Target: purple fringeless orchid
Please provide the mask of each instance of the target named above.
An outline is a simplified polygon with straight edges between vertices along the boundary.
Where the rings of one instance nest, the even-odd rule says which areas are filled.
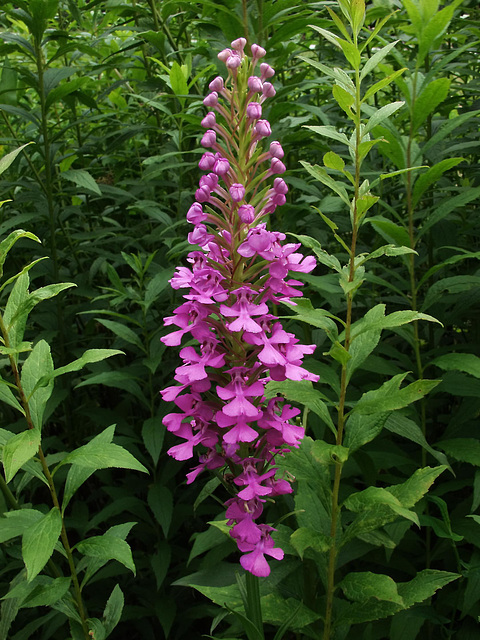
[[[198,464],[186,475],[189,484],[205,469],[228,473],[235,496],[226,502],[226,515],[231,534],[243,554],[240,561],[244,569],[257,576],[266,576],[271,572],[265,555],[281,561],[284,552],[273,543],[271,526],[260,523],[265,501],[292,491],[289,479],[278,477],[275,459],[290,447],[297,447],[304,434],[303,428],[293,421],[300,412],[278,398],[267,400],[264,395],[265,385],[271,380],[319,380],[302,366],[304,356],[313,353],[315,345],[301,345],[295,335],[284,330],[279,320],[271,311],[271,305],[283,302],[294,304],[293,298],[301,296],[301,282],[288,275],[293,272],[309,273],[315,266],[315,259],[298,253],[299,244],[286,243],[286,234],[267,230],[266,218],[285,202],[288,186],[280,176],[286,170],[282,160],[284,153],[279,141],[263,144],[271,134],[270,124],[263,117],[262,106],[266,99],[275,95],[274,85],[267,80],[275,74],[271,66],[260,62],[266,51],[256,44],[252,45],[250,57],[245,54],[246,39],[239,38],[217,56],[227,65],[228,78],[217,77],[209,85],[210,91],[203,103],[210,110],[201,123],[206,130],[200,143],[206,150],[198,165],[204,172],[186,219],[194,226],[188,237],[190,243],[199,246],[188,254],[189,267],[179,266],[171,281],[172,288],[185,290],[184,301],[164,323],[176,329],[161,339],[167,346],[179,346],[184,336],[192,338],[199,344],[182,348],[179,355],[184,363],[176,369],[175,380],[179,383],[162,391],[163,400],[175,402],[178,410],[165,416],[163,424],[183,441],[167,451],[177,460],[190,460],[199,446]]]

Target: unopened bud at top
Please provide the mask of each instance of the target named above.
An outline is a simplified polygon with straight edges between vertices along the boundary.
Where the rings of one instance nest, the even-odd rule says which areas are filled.
[[[216,118],[214,113],[213,112],[209,112],[202,120],[201,122],[201,126],[207,129],[212,128],[216,125]]]
[[[235,184],[232,184],[229,190],[230,195],[235,202],[239,202],[244,199],[245,193],[245,188],[243,185],[238,183],[233,183]]]
[[[288,187],[284,180],[281,178],[277,177],[274,181],[273,186],[275,193],[281,194],[285,195],[288,191]]]
[[[206,107],[215,107],[218,103],[218,94],[215,90],[213,92],[209,94],[204,98],[203,103]]]
[[[216,141],[216,135],[215,131],[211,130],[207,130],[203,136],[201,141],[201,145],[206,148],[215,146]]]
[[[271,162],[270,171],[273,174],[280,174],[285,172],[286,168],[282,161],[277,158],[274,157]]]
[[[271,130],[269,122],[266,120],[258,120],[254,128],[254,130],[258,137],[266,137],[270,135],[271,135]]]
[[[260,46],[256,44],[252,44],[251,47],[251,52],[254,59],[258,59],[263,57],[267,54],[266,53],[265,49]]]
[[[244,49],[247,42],[245,38],[241,37],[231,42],[231,46],[234,50],[239,52],[243,52]]]

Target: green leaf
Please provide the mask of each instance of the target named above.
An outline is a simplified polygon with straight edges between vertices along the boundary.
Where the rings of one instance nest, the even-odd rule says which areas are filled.
[[[328,174],[324,168],[317,165],[311,165],[304,161],[300,161],[300,164],[315,178],[327,186],[338,195],[349,208],[350,206],[350,200],[344,185],[342,183],[335,180]]]
[[[9,331],[13,323],[17,322],[22,323],[35,306],[42,301],[49,299],[56,296],[64,290],[76,286],[74,283],[59,283],[45,286],[30,293],[18,306],[7,327]]]
[[[194,512],[202,502],[211,495],[212,495],[215,490],[221,483],[220,478],[214,477],[209,480],[205,484],[198,495],[193,505]]]
[[[362,333],[366,331],[392,329],[415,321],[422,320],[439,323],[433,316],[410,310],[400,311],[389,314],[385,316],[385,304],[379,304],[368,311],[363,318],[356,322],[352,326],[351,335],[352,341]]]
[[[392,242],[398,246],[409,246],[410,242],[410,238],[406,230],[395,223],[379,216],[367,218],[368,220],[379,234],[389,242]]]
[[[83,353],[81,357],[62,367],[55,369],[50,376],[46,375],[41,381],[44,382],[62,375],[80,370],[86,365],[102,361],[115,355],[126,355],[122,351],[114,349],[88,349]],[[97,321],[102,322],[98,318]]]
[[[11,291],[6,304],[4,314],[4,323],[7,330],[10,347],[13,348],[17,347],[23,340],[27,316],[26,314],[18,318],[17,311],[19,307],[28,297],[29,278],[28,273],[22,273],[17,279]],[[17,315],[16,321],[13,322],[14,315]],[[18,363],[18,356],[14,359]]]
[[[177,63],[179,62],[174,61],[171,68],[169,73],[170,85],[172,89],[176,96],[186,96],[188,93],[188,86],[186,77],[185,77],[183,68]]]
[[[362,131],[362,137],[369,133],[374,127],[378,125],[382,122],[389,117],[404,105],[404,101],[398,101],[385,105],[377,110],[371,115]]]
[[[382,89],[387,86],[402,74],[407,69],[403,68],[398,70],[383,78],[370,87],[368,89],[362,98],[362,102],[366,102],[369,98],[373,97],[376,93]]]
[[[371,71],[377,70],[378,66],[382,61],[395,46],[400,40],[397,40],[388,44],[377,51],[367,60],[362,69],[360,74],[360,78],[361,82]]]
[[[454,11],[464,0],[454,0],[450,4],[437,13],[429,17],[421,30],[418,34],[419,43],[418,52],[416,60],[417,68],[422,64],[425,58],[438,39],[442,37],[447,27],[453,16]]]
[[[288,234],[293,236],[307,248],[312,249],[320,263],[340,273],[342,269],[342,267],[338,259],[324,250],[318,240],[312,237],[304,235],[300,235],[293,233]]]
[[[22,386],[27,400],[33,424],[40,432],[43,424],[43,417],[47,403],[53,391],[54,384],[52,379],[44,386],[38,386],[38,382],[45,376],[52,376],[54,368],[49,345],[45,340],[40,340],[35,346],[22,366],[21,379]]]
[[[399,595],[397,589],[397,585],[393,579],[386,575],[367,572],[351,572],[340,582],[338,586],[349,600],[362,603],[366,603],[371,599],[393,602],[402,605],[404,604],[403,600]]]
[[[27,581],[31,582],[43,568],[51,556],[61,532],[62,526],[62,520],[60,512],[57,507],[53,507],[45,516],[24,532],[22,540],[22,555],[27,571]]]
[[[349,355],[350,357],[346,363],[347,367],[347,376],[346,380],[348,384],[355,370],[359,368],[376,347],[379,342],[381,334],[381,329],[374,329],[372,330],[366,331],[356,336],[355,340],[350,344]]]
[[[438,357],[429,363],[447,371],[461,371],[472,375],[477,378],[480,378],[480,357],[469,353],[449,353]]]
[[[414,253],[416,253],[415,250],[405,246],[398,246],[391,244],[383,245],[383,246],[369,254],[357,254],[357,260],[359,260],[359,266],[364,264],[367,260],[375,259],[384,255],[391,257],[392,256],[396,256]]]
[[[397,498],[405,508],[411,508],[425,495],[438,476],[447,468],[445,464],[434,468],[428,467],[417,469],[411,477],[403,483],[389,487],[388,491]]]
[[[427,85],[416,99],[413,110],[411,123],[412,129],[412,135],[417,131],[430,114],[434,112],[437,106],[444,101],[448,94],[450,86],[450,80],[446,78],[438,78]]]
[[[37,522],[44,517],[40,511],[32,509],[24,508],[8,512],[7,512],[0,519],[0,543],[6,542],[13,538],[23,535],[25,531],[29,529]]]
[[[441,382],[440,380],[419,380],[401,389],[399,387],[406,374],[398,374],[375,390],[365,392],[352,410],[352,413],[368,414],[372,414],[385,411],[391,411],[403,408],[425,396]]]
[[[279,394],[283,395],[287,400],[300,403],[318,415],[327,426],[331,429],[333,433],[337,433],[324,400],[328,400],[322,393],[312,387],[312,383],[308,381],[286,381],[278,382],[272,381],[268,383],[265,388],[265,397],[268,399],[272,398]]]
[[[417,206],[422,196],[431,184],[435,183],[444,173],[465,159],[461,157],[456,157],[452,158],[447,158],[437,163],[428,169],[428,171],[418,177],[413,188],[412,201],[413,208]]]
[[[35,456],[38,452],[41,440],[40,429],[30,429],[16,435],[7,442],[3,449],[3,464],[5,472],[5,479],[8,484],[11,481],[19,469],[29,460]]]
[[[6,594],[2,599],[19,598],[19,608],[31,608],[41,606],[51,606],[66,595],[69,589],[71,581],[71,577],[62,577],[54,579],[48,576],[38,576],[32,581],[24,581],[17,585]]]
[[[66,464],[73,464],[86,469],[96,470],[107,468],[119,468],[130,469],[147,473],[148,471],[131,453],[122,447],[113,443],[101,442],[97,440],[92,440],[91,442],[78,448],[66,456],[55,468],[54,473],[62,466]]]
[[[143,352],[145,352],[145,346],[139,338],[137,334],[129,327],[119,322],[99,318],[94,319],[111,331],[120,338],[125,341],[136,346]]]
[[[347,420],[345,428],[346,432],[345,440],[344,444],[352,453],[368,442],[372,441],[383,429],[390,412],[384,412],[382,413],[374,413],[369,415],[353,414]]]
[[[166,430],[162,423],[161,417],[155,416],[157,417],[149,418],[144,421],[142,428],[142,436],[144,444],[148,452],[152,459],[155,466],[157,465],[162,449]]]
[[[350,142],[346,135],[338,131],[334,127],[330,126],[311,126],[309,125],[304,128],[308,129],[321,136],[341,142],[350,147]],[[312,166],[302,162],[302,165]]]
[[[338,362],[343,366],[347,364],[352,357],[343,345],[337,340],[332,346],[326,355],[328,355]]]
[[[441,464],[449,467],[448,461],[445,455],[431,447],[426,440],[419,426],[412,420],[404,416],[397,412],[394,413],[389,415],[385,423],[385,428],[391,432],[406,438],[420,445],[434,457]]]
[[[311,304],[307,299],[300,299],[296,306],[286,304],[296,315],[291,318],[304,322],[324,330],[327,336],[332,342],[336,341],[338,334],[338,329],[336,323],[330,318],[330,314],[322,309],[314,309]]]
[[[0,263],[3,265],[6,253],[4,254],[2,245],[8,246],[8,244],[13,235],[15,238],[7,250],[7,252],[19,237],[27,237],[36,241],[41,242],[34,234],[22,230],[18,230],[11,233],[0,245]],[[0,175],[6,171],[24,148],[35,143],[29,142],[0,158]]]
[[[305,550],[310,548],[317,552],[322,553],[328,551],[331,545],[331,538],[322,533],[306,527],[300,527],[290,536],[290,543],[298,553],[299,557],[303,560]]]
[[[0,401],[5,403],[25,415],[24,410],[5,381],[0,379]]]
[[[156,520],[162,528],[165,537],[167,537],[171,522],[173,513],[173,496],[168,488],[159,484],[155,484],[150,489],[148,493],[147,500],[148,504],[154,515]]]
[[[130,547],[126,541],[107,533],[102,536],[97,536],[91,537],[78,543],[75,547],[80,553],[90,558],[97,559],[104,563],[110,560],[116,560],[132,571],[135,576],[136,572],[133,561],[132,554]]]
[[[461,462],[465,462],[476,466],[480,466],[480,441],[473,438],[455,438],[438,442],[435,444],[449,456]]]
[[[348,114],[346,115],[351,115],[351,107],[355,101],[355,97],[348,91],[338,84],[334,84],[332,88],[333,97],[337,102],[342,109]]]
[[[345,163],[341,157],[333,151],[328,151],[323,157],[324,165],[328,168],[334,169],[342,172],[345,166]]]
[[[80,486],[95,472],[95,469],[86,468],[73,463],[68,472],[64,488],[62,504],[62,516],[71,499]],[[111,443],[114,435],[115,425],[112,425],[96,436],[90,442],[103,443]]]
[[[114,588],[106,604],[103,616],[103,623],[107,637],[119,623],[124,605],[124,598],[123,593],[118,584]]]
[[[422,602],[433,595],[439,589],[453,581],[462,577],[458,574],[449,572],[430,569],[425,569],[417,574],[411,581],[397,584],[399,594],[403,599],[406,606],[409,607],[417,603]]]
[[[61,177],[69,181],[74,183],[83,190],[94,193],[97,195],[101,196],[102,193],[98,185],[94,179],[89,172],[83,169],[70,169],[65,171],[60,174]]]

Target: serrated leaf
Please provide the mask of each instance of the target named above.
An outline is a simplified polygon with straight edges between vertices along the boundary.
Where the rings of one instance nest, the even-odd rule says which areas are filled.
[[[344,444],[352,453],[365,444],[373,440],[383,430],[390,412],[384,412],[382,413],[375,413],[368,415],[354,414],[348,417],[345,428],[346,433]]]
[[[17,585],[6,594],[2,599],[19,598],[19,608],[31,608],[41,606],[51,606],[66,595],[69,589],[71,581],[70,577],[53,578],[46,576],[37,576],[32,582],[24,581]]]
[[[0,379],[0,402],[3,402],[25,415],[24,409],[14,395],[10,388],[5,381]]]
[[[272,398],[279,394],[283,395],[288,400],[300,403],[318,415],[333,432],[336,433],[335,427],[329,413],[325,400],[329,401],[322,393],[312,387],[312,383],[308,381],[290,381],[286,381],[278,382],[272,381],[268,383],[265,388],[265,397],[268,399]]]
[[[443,450],[449,456],[461,462],[465,462],[476,466],[480,466],[480,441],[473,438],[452,438],[454,439],[443,440],[437,443],[436,446]]]
[[[40,340],[30,353],[22,367],[21,374],[21,382],[28,404],[33,424],[40,432],[43,422],[43,417],[47,403],[53,391],[54,385],[52,378],[45,386],[38,386],[38,382],[45,376],[52,376],[54,368],[49,345],[45,340]]]
[[[78,543],[75,547],[80,553],[86,556],[103,562],[104,563],[110,560],[116,560],[132,571],[135,576],[136,572],[133,561],[132,554],[130,547],[126,541],[107,533],[102,536],[96,536],[88,538]]]
[[[6,542],[11,539],[20,536],[42,518],[44,514],[37,510],[25,508],[7,512],[0,519],[0,543]]]
[[[379,304],[369,310],[363,318],[355,323],[352,327],[351,335],[352,341],[359,335],[365,331],[392,329],[415,321],[422,320],[431,322],[440,323],[437,319],[429,315],[415,311],[409,310],[394,312],[385,316],[385,304]]]
[[[3,450],[3,464],[5,472],[5,479],[8,484],[11,481],[17,472],[24,464],[38,453],[41,440],[41,435],[39,429],[30,429],[16,435],[5,444]]]
[[[438,476],[447,468],[445,464],[434,468],[428,467],[417,469],[411,477],[403,483],[389,487],[388,491],[398,499],[404,508],[411,508],[425,495]]]
[[[397,590],[397,585],[391,577],[383,574],[377,574],[370,572],[351,572],[340,582],[338,586],[347,598],[356,602],[366,603],[371,599],[394,602],[403,606],[404,602]]]
[[[11,326],[16,322],[20,322],[27,317],[34,307],[42,301],[49,299],[56,296],[63,291],[69,288],[77,286],[73,283],[60,283],[56,284],[48,285],[32,292],[19,304],[14,314],[7,325],[7,329],[10,330]]]
[[[391,257],[392,256],[396,256],[414,253],[416,253],[415,250],[405,246],[399,246],[391,244],[383,245],[383,246],[369,254],[359,254],[356,258],[361,260],[359,260],[359,265],[363,265],[366,261],[377,258],[384,255]]]
[[[400,390],[399,386],[407,374],[399,374],[383,384],[379,389],[365,392],[352,410],[352,413],[358,413],[366,415],[386,411],[391,411],[403,408],[420,399],[436,387],[442,381],[438,380],[419,380],[401,389]]]
[[[322,553],[328,551],[331,545],[331,538],[322,533],[306,527],[300,527],[290,536],[290,542],[297,552],[298,552],[300,559],[303,559],[305,551],[310,548],[317,552]]]
[[[477,378],[480,378],[480,357],[469,353],[448,353],[450,354],[445,354],[435,359],[429,363],[447,371],[461,371],[469,374]]]
[[[68,472],[64,488],[62,504],[62,516],[71,499],[77,490],[95,471],[95,469],[86,468],[73,463]],[[90,442],[96,442],[111,443],[114,435],[115,425],[112,425],[96,436]]]
[[[103,623],[105,630],[106,636],[108,636],[118,624],[120,620],[124,605],[124,598],[123,593],[118,584],[114,588],[106,604],[103,615]]]
[[[60,174],[61,177],[69,181],[75,183],[79,187],[84,190],[94,193],[97,195],[101,196],[102,193],[98,185],[94,179],[89,172],[83,169],[70,169],[65,171]]]
[[[27,581],[31,582],[43,568],[51,556],[61,532],[62,526],[62,520],[60,512],[57,507],[53,507],[48,514],[44,516],[24,532],[22,540],[22,555],[27,571]]]
[[[67,464],[73,464],[88,469],[95,470],[107,468],[121,468],[130,469],[147,473],[148,471],[131,453],[122,447],[113,443],[101,442],[97,440],[92,440],[91,442],[78,448],[66,456],[57,466],[54,472],[59,468]]]

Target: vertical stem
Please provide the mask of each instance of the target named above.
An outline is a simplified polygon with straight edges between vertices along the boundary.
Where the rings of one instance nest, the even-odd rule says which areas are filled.
[[[260,637],[264,639],[262,612],[261,607],[260,596],[259,581],[258,577],[247,571],[246,574],[246,585],[247,597],[248,611],[246,611],[247,616],[254,624],[260,633]]]
[[[327,571],[327,583],[325,621],[323,640],[330,640],[332,631],[333,613],[333,603],[335,588],[335,569],[338,550],[336,540],[341,511],[339,504],[339,493],[343,463],[337,461],[335,465],[334,480],[332,492],[330,537],[331,541]],[[359,152],[359,146],[361,141],[360,118],[361,101],[360,92],[360,73],[357,67],[355,74],[356,95],[355,100],[355,161],[354,194],[352,218],[352,237],[350,251],[349,276],[348,280],[351,284],[355,279],[355,256],[359,225],[358,220],[357,204],[359,196],[360,184],[360,172],[361,162]],[[347,387],[347,363],[342,364],[340,392],[338,408],[337,430],[336,445],[342,445],[345,425],[345,406]],[[349,292],[346,297],[347,301],[344,348],[348,352],[350,347],[351,337],[353,292]],[[354,31],[354,44],[358,50],[357,35]]]
[[[62,541],[66,554],[72,580],[77,607],[81,620],[82,627],[86,640],[91,640],[88,627],[87,618],[83,604],[80,587],[73,558],[72,550],[69,541],[63,516],[53,480],[41,446],[40,445],[38,453],[44,474],[47,480],[51,495],[53,504],[59,511],[62,523],[61,536]],[[29,429],[33,430],[35,427],[32,420],[29,404],[21,383],[21,376],[14,356],[10,353],[9,359],[19,398],[25,413],[25,418]],[[9,336],[2,316],[0,313],[0,330],[6,347],[10,348]],[[18,508],[18,504],[1,477],[0,486],[5,496],[3,483],[11,496],[10,503],[14,508]]]

